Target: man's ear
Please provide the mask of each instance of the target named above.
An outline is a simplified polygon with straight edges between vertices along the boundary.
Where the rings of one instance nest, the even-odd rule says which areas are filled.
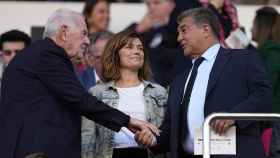
[[[208,36],[212,34],[212,30],[210,26],[208,25],[210,24],[202,24],[203,33],[207,36]]]
[[[68,31],[69,33],[68,29],[69,30],[68,26],[63,24],[59,29],[59,36],[60,40],[63,40],[61,41],[66,42],[68,38]]]

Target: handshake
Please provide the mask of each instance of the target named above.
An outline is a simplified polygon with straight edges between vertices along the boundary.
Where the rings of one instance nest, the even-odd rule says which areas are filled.
[[[138,144],[146,147],[150,147],[156,145],[156,136],[158,136],[160,135],[160,131],[157,127],[150,123],[144,121],[138,120],[134,118],[130,118],[129,124],[128,125],[128,129],[132,131],[135,135],[135,139]]]

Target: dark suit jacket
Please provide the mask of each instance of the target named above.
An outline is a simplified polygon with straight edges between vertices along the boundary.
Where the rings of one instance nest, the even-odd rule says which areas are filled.
[[[94,69],[89,67],[87,68],[81,72],[77,74],[77,76],[79,80],[82,85],[87,91],[96,84],[96,80],[94,70]]]
[[[0,107],[0,157],[7,158],[21,158],[31,153],[41,152],[46,153],[49,158],[76,158],[80,157],[80,134],[81,124],[80,115],[84,115],[88,118],[97,122],[113,130],[117,131],[123,126],[127,126],[129,120],[128,116],[107,106],[88,93],[80,84],[74,72],[72,64],[65,51],[48,38],[37,42],[17,55],[9,65],[4,73],[2,85],[2,99]]]
[[[256,52],[252,52],[247,50],[228,50],[221,48],[218,53],[209,78],[205,103],[204,110],[205,117],[214,112],[271,112],[271,85],[267,78],[266,72],[262,62]],[[179,138],[179,129],[181,128],[179,124],[180,115],[180,102],[183,96],[184,86],[191,67],[188,67],[187,71],[177,76],[171,85],[168,101],[168,107],[166,117],[161,127],[162,132],[160,137],[158,139],[159,148],[161,149],[170,150],[172,158],[178,158],[178,153],[181,149],[181,144]],[[261,140],[261,129],[258,123],[254,123],[247,121],[237,122],[237,156],[219,156],[225,158],[264,158],[264,152]]]

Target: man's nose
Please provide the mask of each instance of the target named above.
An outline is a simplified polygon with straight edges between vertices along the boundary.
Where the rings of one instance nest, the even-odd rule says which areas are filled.
[[[177,41],[180,42],[182,38],[180,33],[178,33]]]

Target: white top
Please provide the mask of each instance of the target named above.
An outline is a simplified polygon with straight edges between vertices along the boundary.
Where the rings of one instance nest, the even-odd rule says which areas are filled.
[[[217,55],[220,48],[220,44],[215,44],[209,48],[203,53],[202,57],[206,58],[205,59],[200,65],[198,68],[198,72],[193,86],[188,107],[187,119],[188,131],[188,136],[186,141],[184,145],[184,149],[190,153],[194,153],[194,136],[195,128],[202,128],[204,120],[204,107],[207,88],[208,84],[209,76],[211,71]],[[185,85],[185,90],[190,77],[191,71],[193,70],[191,70],[188,77],[187,81]],[[192,62],[194,63],[195,59]]]
[[[144,86],[145,85],[141,84],[138,86],[126,88],[117,88],[118,93],[119,97],[119,101],[118,110],[119,110],[134,118],[145,121],[146,120],[144,104],[144,99],[143,94]],[[114,134],[113,143],[115,148],[119,148],[132,147],[138,146],[134,139],[134,134],[126,128],[124,126],[120,131]]]

